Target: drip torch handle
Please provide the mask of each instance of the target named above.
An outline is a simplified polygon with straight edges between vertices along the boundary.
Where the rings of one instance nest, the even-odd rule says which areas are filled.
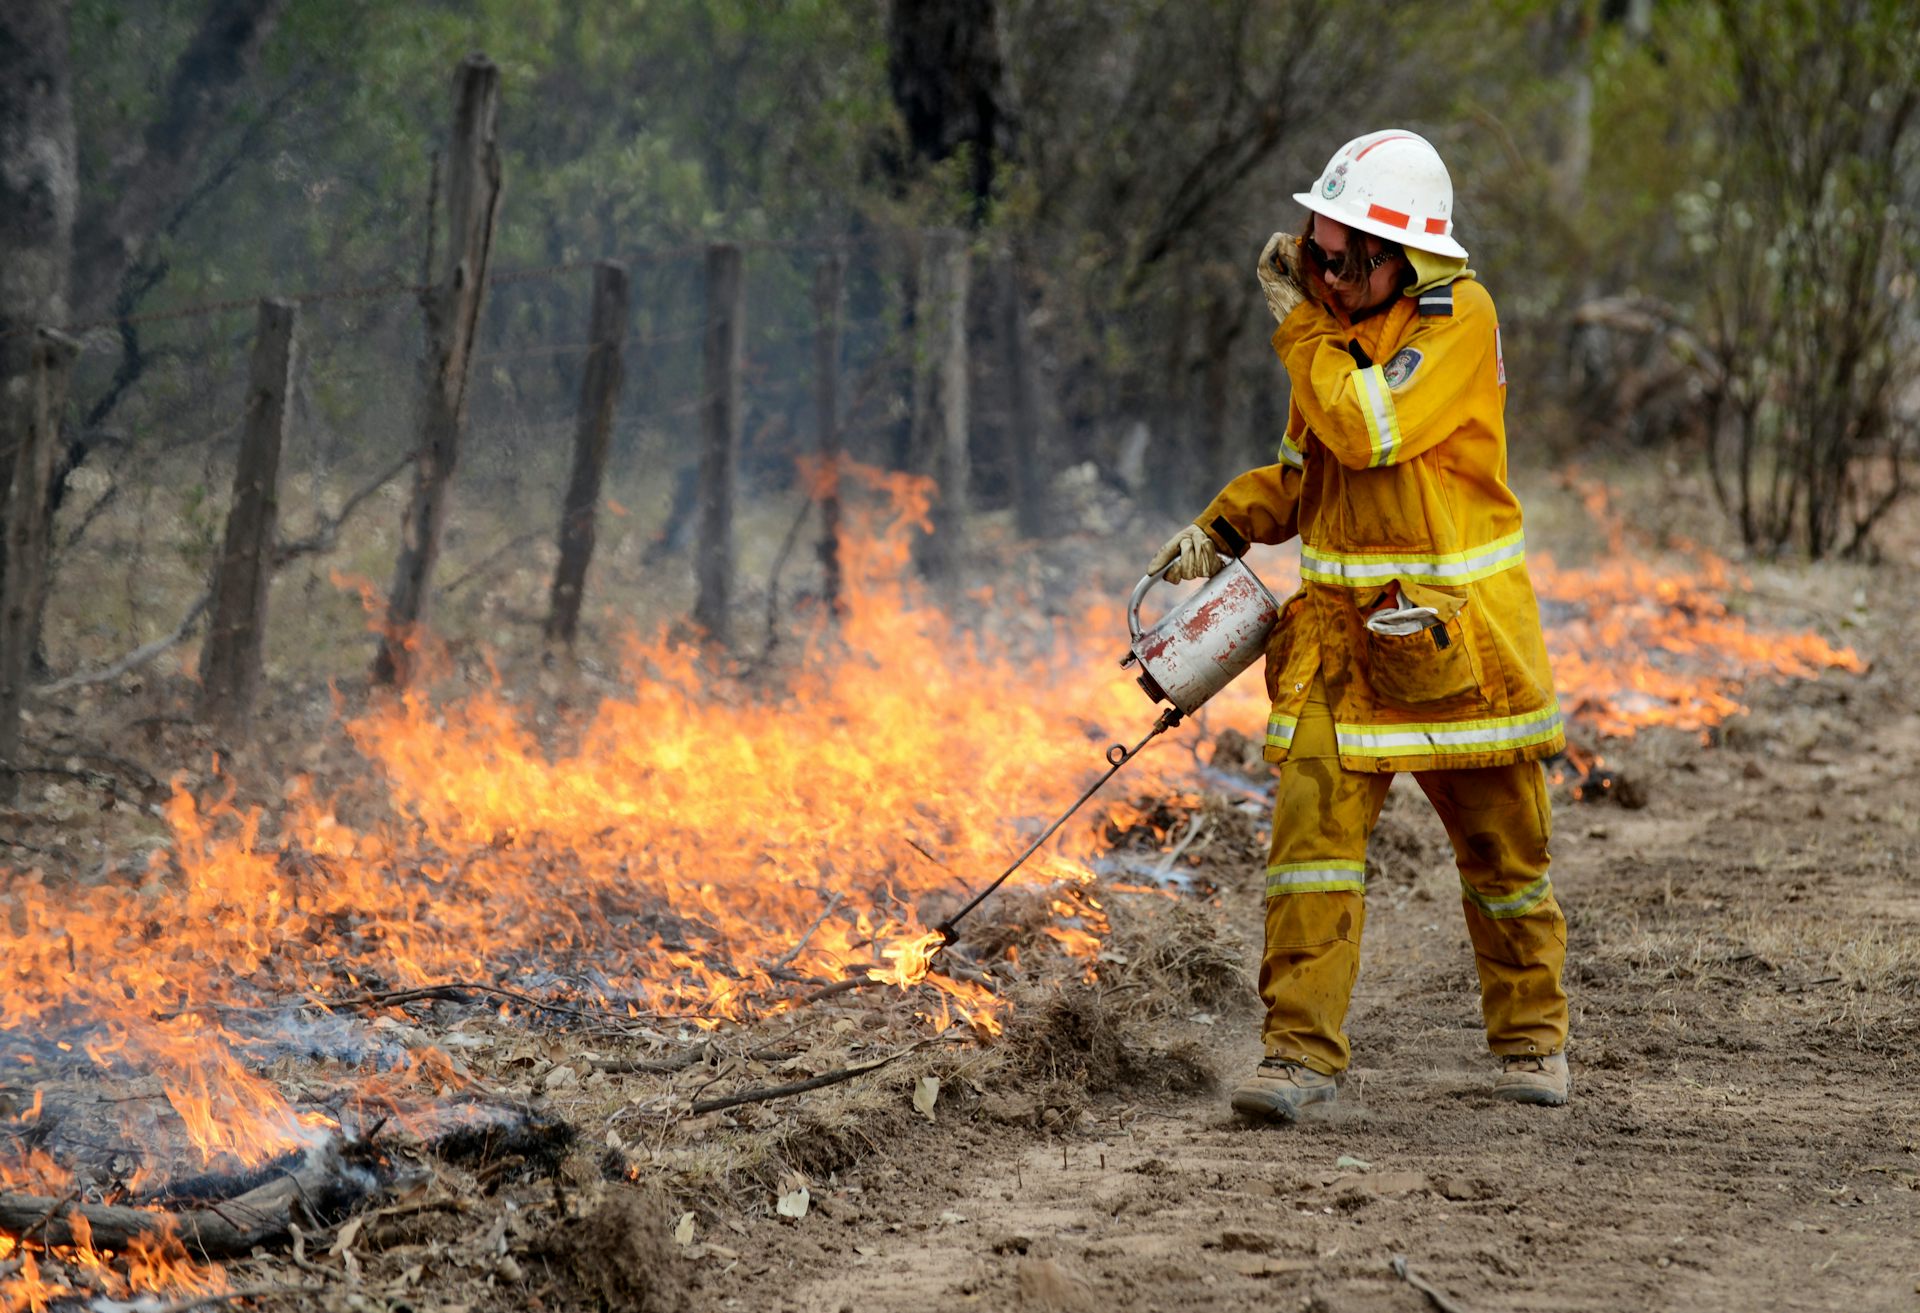
[[[1154,584],[1162,580],[1166,572],[1179,559],[1176,557],[1158,570],[1143,576],[1134,588],[1130,597],[1127,610],[1127,618],[1130,642],[1137,642],[1142,632],[1139,617],[1139,608],[1146,594]]]
[[[1139,608],[1146,594],[1156,582],[1160,582],[1175,562],[1171,560],[1159,570],[1142,577],[1133,590],[1129,600],[1127,615],[1130,642],[1137,642],[1142,632],[1139,617]],[[1223,516],[1216,516],[1209,527],[1225,546],[1229,561],[1240,561],[1249,549],[1249,541]]]

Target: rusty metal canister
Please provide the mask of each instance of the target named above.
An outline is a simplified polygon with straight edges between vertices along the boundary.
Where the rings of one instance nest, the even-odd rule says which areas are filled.
[[[1139,618],[1140,602],[1170,566],[1142,578],[1132,593],[1127,610],[1131,649],[1121,665],[1140,665],[1139,684],[1152,700],[1169,702],[1183,713],[1192,713],[1262,655],[1278,618],[1279,603],[1243,560],[1230,558],[1200,589],[1144,631]]]

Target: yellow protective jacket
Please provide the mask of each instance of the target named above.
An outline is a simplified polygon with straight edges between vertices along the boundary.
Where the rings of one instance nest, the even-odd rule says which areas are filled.
[[[1526,569],[1521,507],[1506,482],[1505,375],[1493,302],[1471,276],[1396,301],[1348,330],[1311,298],[1292,312],[1271,339],[1292,383],[1289,420],[1278,463],[1250,471],[1229,483],[1195,522],[1209,531],[1221,515],[1251,542],[1302,540],[1302,588],[1285,602],[1265,659],[1271,708],[1266,759],[1284,760],[1302,704],[1317,672],[1325,678],[1343,768],[1362,771],[1413,771],[1491,766],[1546,757],[1565,748],[1534,590]],[[1366,616],[1393,605],[1433,607],[1442,624],[1397,637],[1368,630]]]

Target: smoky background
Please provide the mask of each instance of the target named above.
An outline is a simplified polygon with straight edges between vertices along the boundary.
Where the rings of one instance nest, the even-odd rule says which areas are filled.
[[[328,640],[367,641],[354,579],[384,589],[398,539],[424,350],[417,288],[431,267],[450,70],[466,51],[484,51],[501,67],[503,195],[433,623],[492,643],[539,619],[584,369],[593,261],[629,265],[631,315],[586,616],[612,629],[686,611],[699,453],[706,245],[737,242],[746,250],[739,605],[751,609],[801,499],[799,465],[815,448],[812,286],[825,253],[847,260],[841,355],[844,450],[881,469],[911,469],[924,234],[953,230],[967,246],[965,501],[971,516],[1012,520],[1018,461],[1043,483],[1046,538],[1088,540],[1131,562],[1238,470],[1271,460],[1288,405],[1250,265],[1332,150],[1358,131],[1398,123],[1432,138],[1453,171],[1459,229],[1501,311],[1516,467],[1624,459],[1657,465],[1727,512],[1722,539],[1755,553],[1871,554],[1913,457],[1913,100],[1914,42],[1881,7],[1835,1],[1774,13],[1723,3],[1567,0],[1463,6],[1080,2],[326,5],[287,0],[132,5],[74,4],[63,66],[73,101],[74,270],[63,298],[5,306],[3,330],[55,321],[78,327],[82,350],[67,408],[41,677],[62,675],[172,632],[217,551],[243,412],[253,297],[298,299],[300,360],[283,467],[283,539],[353,510],[333,544],[280,572],[268,660],[284,673],[338,672]],[[1031,369],[1030,421],[1017,415],[1015,362]],[[812,587],[799,553],[788,586]]]

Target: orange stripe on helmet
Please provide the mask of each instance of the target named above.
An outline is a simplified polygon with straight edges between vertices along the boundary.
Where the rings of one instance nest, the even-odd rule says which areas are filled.
[[[1355,154],[1354,158],[1357,160],[1362,158],[1373,149],[1388,142],[1398,140],[1411,140],[1412,137],[1402,134],[1383,137],[1369,144]]]
[[[1367,218],[1401,228],[1408,228],[1411,222],[1411,216],[1405,213],[1393,210],[1375,203],[1369,206]]]
[[[1446,234],[1448,227],[1448,220],[1441,218],[1427,218],[1425,222],[1425,231],[1430,234]]]

